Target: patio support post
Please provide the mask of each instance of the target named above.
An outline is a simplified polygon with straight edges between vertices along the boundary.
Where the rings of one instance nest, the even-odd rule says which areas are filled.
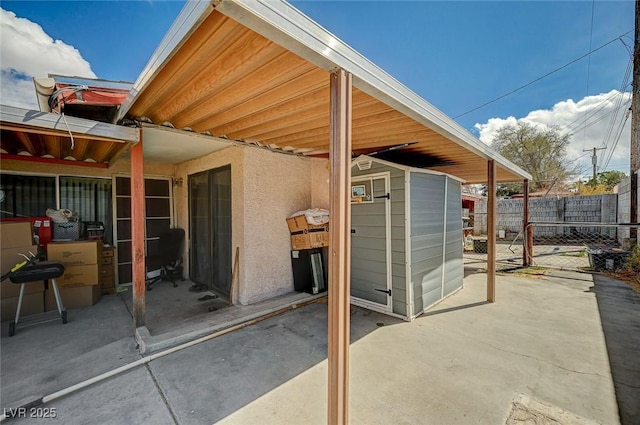
[[[145,325],[145,297],[146,293],[145,278],[145,249],[144,245],[145,229],[145,221],[144,204],[145,200],[144,183],[143,142],[143,136],[142,127],[139,130],[139,142],[132,147],[130,152],[131,164],[131,218],[132,248],[133,307],[133,319],[134,329]]]
[[[524,195],[523,204],[523,267],[526,267],[530,265],[530,259],[531,253],[529,243],[529,234],[531,229],[527,227],[529,220],[529,180],[524,178],[523,185],[523,191]]]
[[[351,215],[350,193],[351,175],[351,138],[352,78],[351,74],[342,69],[330,74],[330,95],[331,101],[330,120],[330,164],[331,168],[330,185],[330,208],[331,218],[329,246],[328,312],[328,425],[346,425],[349,421],[349,355],[350,333],[350,264],[351,242],[350,237]]]
[[[488,160],[487,201],[487,289],[487,302],[495,302],[495,289],[496,267],[496,179],[496,165],[494,160]]]

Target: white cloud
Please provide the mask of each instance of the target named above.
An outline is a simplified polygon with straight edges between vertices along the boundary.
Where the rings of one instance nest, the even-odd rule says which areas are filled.
[[[26,19],[17,17],[14,13],[0,8],[0,33],[1,37],[0,52],[1,77],[0,82],[0,102],[4,104],[37,109],[35,94],[32,77],[46,77],[48,73],[91,78],[97,78],[89,64],[82,56],[78,50],[60,40],[54,40],[45,32],[41,26]]]
[[[631,98],[631,94],[612,90],[611,92],[586,97],[576,103],[571,99],[557,103],[550,109],[532,111],[527,116],[517,119],[511,116],[505,119],[501,118],[491,118],[485,123],[478,123],[474,126],[479,132],[480,140],[490,145],[497,131],[504,126],[517,124],[519,122],[527,122],[535,125],[548,126],[554,125],[559,127],[561,131],[572,134],[571,142],[567,149],[567,155],[570,160],[576,161],[584,176],[591,176],[591,154],[582,150],[606,146],[606,150],[597,151],[598,165],[603,166],[609,156],[612,155],[606,170],[616,169],[628,173],[631,120],[628,114]],[[627,116],[626,122],[620,133],[621,126]],[[611,149],[615,144],[615,149],[611,155]]]

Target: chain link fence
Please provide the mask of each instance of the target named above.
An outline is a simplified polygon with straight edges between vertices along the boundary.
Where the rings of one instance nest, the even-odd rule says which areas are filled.
[[[517,233],[500,229],[496,242],[496,264],[498,271],[523,266],[526,257],[530,266],[572,270],[595,271],[614,271],[622,268],[630,253],[630,241],[619,236],[628,233],[629,227],[637,227],[639,224],[618,224],[587,222],[534,222],[526,226],[525,230]],[[465,266],[486,267],[487,255],[487,236],[468,235],[465,239],[464,256]]]

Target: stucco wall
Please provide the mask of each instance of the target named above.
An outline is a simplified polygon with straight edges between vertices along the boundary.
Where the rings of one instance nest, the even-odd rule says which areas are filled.
[[[311,173],[311,182],[312,194],[311,207],[316,208],[316,207],[321,208],[329,209],[329,181],[330,177],[329,160],[316,158],[311,160],[312,164]]]
[[[325,161],[282,154],[247,146],[233,146],[197,159],[178,164],[175,177],[182,180],[182,184],[175,188],[176,215],[178,225],[186,230],[189,239],[188,175],[231,164],[232,182],[232,246],[234,251],[239,246],[239,272],[238,287],[235,292],[235,299],[241,304],[250,304],[293,291],[293,281],[290,257],[290,237],[285,218],[295,211],[312,207],[312,173],[317,161],[317,178],[328,178],[328,172],[324,166]],[[325,196],[318,190],[318,199],[328,199],[328,184]],[[326,173],[323,177],[321,169]]]
[[[241,304],[249,304],[293,291],[293,281],[290,256],[290,236],[285,219],[294,212],[311,207],[311,178],[312,160],[295,156],[273,153],[262,149],[246,148],[244,157],[245,229],[243,264],[240,268],[244,268],[246,281],[239,298]]]

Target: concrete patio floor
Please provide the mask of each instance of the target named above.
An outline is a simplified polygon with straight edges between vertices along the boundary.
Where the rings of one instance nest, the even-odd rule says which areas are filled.
[[[560,421],[534,423],[565,423],[640,424],[640,298],[625,283],[594,275],[558,271],[537,279],[509,275],[497,276],[497,303],[485,304],[486,275],[470,273],[465,279],[465,288],[410,324],[359,308],[352,307],[351,385],[351,424],[503,424],[515,419],[514,408],[546,406]],[[56,410],[57,419],[11,419],[12,423],[118,424],[129,423],[176,424],[326,424],[327,373],[326,356],[327,304],[317,302],[159,359],[45,405]],[[14,407],[139,358],[131,335],[130,318],[120,297],[109,298],[92,309],[71,311],[69,324],[51,323],[28,328],[8,339],[4,323],[2,335],[1,408]]]

